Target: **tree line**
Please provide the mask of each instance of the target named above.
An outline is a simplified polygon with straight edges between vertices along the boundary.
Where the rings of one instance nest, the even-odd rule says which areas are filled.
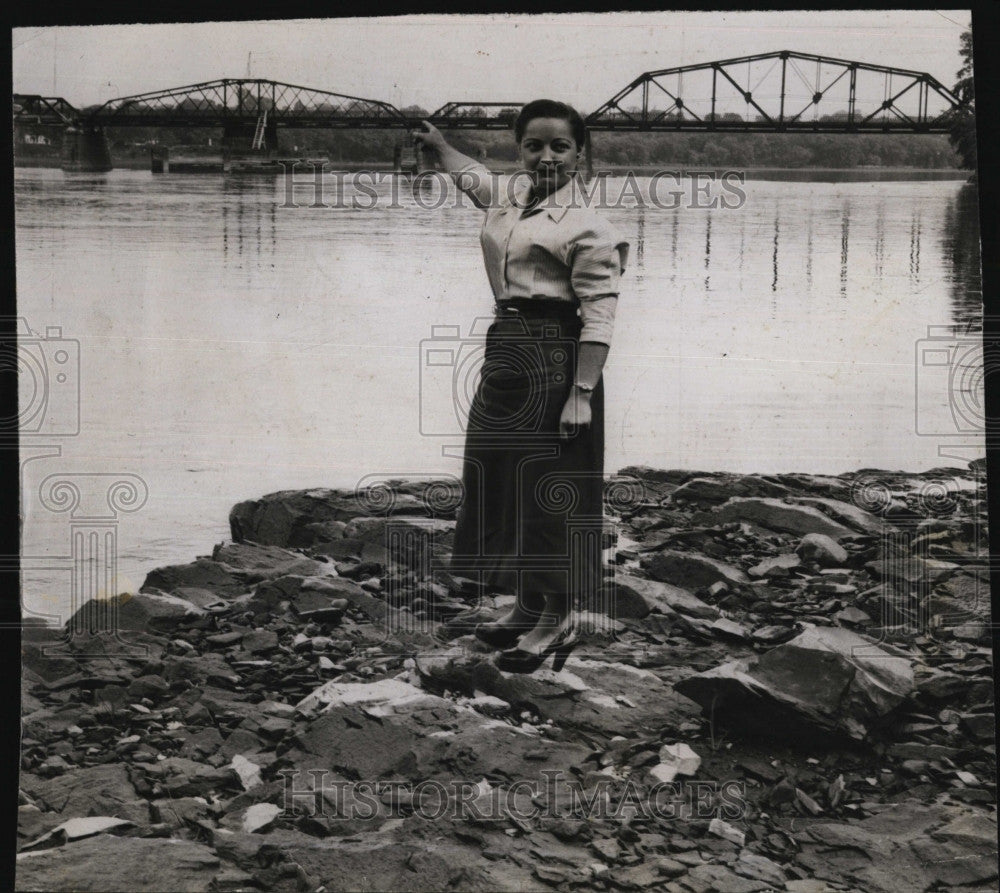
[[[852,168],[862,166],[931,168],[962,167],[962,157],[945,135],[692,132],[674,133],[596,132],[592,138],[594,164],[619,167],[668,166],[834,168]],[[283,152],[327,155],[332,163],[392,163],[397,144],[407,136],[399,130],[355,130],[281,129],[278,134]],[[164,146],[205,145],[210,137],[217,146],[220,134],[200,128],[109,128],[108,137],[114,155],[136,155],[148,151],[148,145],[154,142]],[[462,152],[502,166],[514,165],[518,157],[512,134],[505,131],[451,132],[448,138]]]

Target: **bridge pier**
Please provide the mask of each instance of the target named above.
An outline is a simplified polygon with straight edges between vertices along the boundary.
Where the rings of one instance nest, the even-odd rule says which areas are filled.
[[[420,172],[420,150],[409,142],[398,141],[394,148],[394,172],[398,174],[405,173],[413,176]]]
[[[69,172],[106,172],[113,169],[108,142],[103,127],[88,125],[68,126],[64,133],[62,152],[62,170]]]
[[[589,128],[586,133],[584,146],[585,160],[585,181],[588,182],[593,179],[593,167],[592,152],[591,133]]]

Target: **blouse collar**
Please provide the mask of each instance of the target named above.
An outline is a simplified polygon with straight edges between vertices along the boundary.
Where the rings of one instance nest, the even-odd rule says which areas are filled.
[[[569,208],[573,206],[573,198],[576,190],[582,188],[583,182],[578,172],[574,172],[567,183],[540,201],[529,213],[544,210],[548,217],[557,223],[562,220]],[[506,204],[504,211],[510,208],[521,211],[526,203],[530,189],[530,184],[525,184],[515,194],[512,201]]]

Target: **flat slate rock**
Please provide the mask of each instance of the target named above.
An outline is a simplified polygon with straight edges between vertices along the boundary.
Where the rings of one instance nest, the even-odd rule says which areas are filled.
[[[201,607],[179,596],[162,592],[145,592],[122,593],[107,599],[89,600],[67,621],[66,630],[77,630],[112,636],[117,632],[136,631],[169,632],[182,623],[197,619],[206,613]]]
[[[772,498],[734,497],[711,511],[695,513],[691,521],[696,524],[722,524],[745,521],[779,532],[803,535],[811,533],[822,533],[836,539],[855,534],[855,530],[833,519],[815,507],[807,504],[789,504],[781,499]]]
[[[62,891],[109,893],[113,891],[168,890],[178,893],[206,893],[213,889],[213,880],[224,870],[221,861],[207,846],[192,841],[167,838],[131,838],[100,834],[56,848],[20,853],[16,865],[16,889],[24,893]]]
[[[340,538],[343,534],[339,525],[359,517],[416,515],[446,517],[453,516],[458,504],[456,482],[444,479],[411,485],[404,484],[390,490],[384,487],[366,490],[317,488],[310,490],[281,491],[237,504],[230,512],[229,520],[232,539],[239,544],[247,541],[290,548],[306,548]]]
[[[749,585],[750,579],[742,570],[720,561],[695,552],[684,552],[666,549],[641,559],[640,565],[650,576],[662,582],[694,589],[702,587],[707,588],[720,581],[732,585]]]
[[[65,818],[87,816],[95,813],[107,816],[116,816],[126,804],[133,803],[138,796],[125,766],[117,762],[83,768],[75,768],[71,773],[55,778],[43,779],[24,773],[21,777],[21,788],[38,803],[44,804],[49,809]]]
[[[297,574],[308,576],[322,572],[324,566],[319,562],[279,547],[252,543],[225,543],[217,545],[213,551],[212,559],[233,571],[240,572],[248,581],[253,582],[289,574]]]
[[[614,579],[614,590],[617,601],[615,616],[624,617],[643,618],[653,611],[668,613],[675,611],[692,617],[713,620],[720,616],[719,609],[704,602],[685,589],[665,582],[640,577],[625,573],[617,573]]]

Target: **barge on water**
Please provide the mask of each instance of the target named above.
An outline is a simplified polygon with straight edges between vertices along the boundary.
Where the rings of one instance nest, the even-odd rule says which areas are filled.
[[[271,152],[234,152],[225,147],[213,150],[202,146],[191,147],[185,146],[153,146],[151,150],[150,168],[153,173],[262,174],[275,174],[290,169],[297,164],[313,167],[320,167],[329,163],[329,156],[284,156]]]

